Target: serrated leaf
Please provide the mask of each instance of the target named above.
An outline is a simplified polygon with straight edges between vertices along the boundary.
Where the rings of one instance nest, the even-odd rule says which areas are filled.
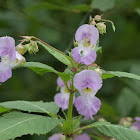
[[[104,79],[111,78],[115,76],[120,77],[124,77],[133,79],[140,80],[140,76],[138,75],[126,72],[114,71],[108,71],[102,70],[103,76],[102,74],[102,79]]]
[[[10,101],[6,102],[0,103],[0,106],[10,109],[17,109],[19,110],[31,112],[44,113],[51,114],[49,113],[55,114],[59,111],[59,107],[53,102],[46,102],[46,103],[42,101],[34,102],[36,101],[32,102],[34,101]]]
[[[59,72],[52,67],[49,66],[45,64],[43,64],[39,62],[27,62],[22,66],[25,67],[30,68],[31,69],[37,73],[39,74],[43,74],[49,72],[53,72],[60,76],[61,78],[64,82],[66,84],[69,79],[70,79],[70,75],[67,73],[63,73]]]
[[[48,46],[39,41],[36,41],[41,45],[51,54],[57,59],[64,64],[70,66],[72,66],[71,61],[73,60],[71,58],[60,51],[48,45]]]
[[[140,138],[140,132],[133,130],[129,128],[118,125],[111,124],[109,123],[99,122],[95,122],[93,125],[93,127],[95,127],[101,132],[108,136],[116,138],[118,140],[139,140]]]
[[[41,134],[45,134],[49,132],[51,130],[61,122],[63,121],[61,120],[60,120],[52,118],[39,115],[28,114],[19,112],[10,112],[10,113],[3,115],[4,116],[0,118],[0,140],[4,140],[15,139],[17,137],[22,137],[20,136],[29,134],[31,135],[36,134],[40,135]]]
[[[92,0],[91,7],[94,9],[98,9],[102,11],[106,11],[113,8],[115,4],[115,1],[113,0]]]

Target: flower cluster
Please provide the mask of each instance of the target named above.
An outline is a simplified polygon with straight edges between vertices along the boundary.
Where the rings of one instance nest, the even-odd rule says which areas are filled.
[[[1,60],[0,65],[0,83],[2,83],[9,79],[10,77],[11,79],[12,73],[12,68],[14,67],[23,65],[25,62],[26,61],[24,57],[16,51],[15,44],[15,40],[11,37],[5,36],[7,37],[0,37],[0,56]]]
[[[97,56],[95,51],[96,45],[97,42],[99,38],[99,34],[98,29],[93,25],[85,24],[81,26],[80,26],[76,32],[75,37],[75,41],[77,42],[78,46],[79,47],[75,47],[72,51],[72,56],[75,62],[77,63],[84,64],[87,66],[86,69],[83,70],[78,73],[75,74],[73,81],[74,87],[79,91],[80,95],[80,96],[76,98],[74,104],[79,114],[83,115],[85,117],[84,119],[94,118],[92,116],[96,114],[99,111],[101,104],[100,100],[96,97],[95,96],[95,95],[97,92],[102,86],[102,79],[98,72],[94,70],[90,70],[89,71],[88,66],[92,65],[90,66],[94,65],[93,63],[96,59]]]
[[[93,70],[89,70],[88,67],[91,66],[95,65],[95,67],[97,65],[93,63],[96,59],[96,54],[95,50],[96,44],[99,38],[99,34],[98,29],[93,25],[85,24],[81,26],[80,26],[76,32],[75,37],[75,41],[78,46],[73,49],[71,53],[73,59],[76,63],[82,65],[80,66],[85,65],[86,67],[83,66],[84,70],[82,68],[80,71],[76,71],[74,76],[73,79],[73,84],[76,90],[78,90],[80,94],[81,95],[74,100],[74,104],[79,114],[84,116],[85,118],[83,119],[89,119],[89,118],[93,119],[93,115],[97,114],[100,108],[101,104],[100,100],[96,97],[94,96],[97,92],[102,86],[101,70],[97,67]],[[57,83],[61,90],[61,93],[56,94],[54,98],[57,105],[62,108],[62,110],[66,109],[68,108],[70,92],[69,94],[68,91],[66,87],[62,81],[59,76]]]

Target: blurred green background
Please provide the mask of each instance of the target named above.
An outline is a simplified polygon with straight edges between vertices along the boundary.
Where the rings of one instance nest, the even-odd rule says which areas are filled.
[[[56,48],[66,53],[73,48],[73,43],[75,32],[79,26],[89,21],[89,15],[95,16],[97,14],[104,14],[103,18],[108,19],[113,21],[116,27],[116,32],[114,33],[109,23],[107,23],[107,33],[100,36],[100,44],[103,50],[103,54],[98,56],[97,64],[106,70],[123,71],[129,72],[140,75],[140,30],[139,26],[140,20],[140,0],[0,0],[0,36],[4,36],[6,35],[14,37],[17,45],[21,38],[18,36],[24,35],[35,36],[46,42]],[[102,106],[99,112],[100,117],[103,117],[107,120],[117,124],[121,117],[129,116],[131,117],[140,116],[140,82],[138,81],[125,78],[113,78],[111,79],[104,80],[103,88],[99,91],[97,95],[102,101]],[[38,75],[31,70],[24,68],[13,70],[13,77],[0,86],[0,102],[12,100],[23,100],[36,101],[40,100],[47,101],[53,101],[53,98],[56,93],[56,83],[57,75],[52,73],[48,73],[42,76]],[[52,56],[41,46],[38,53],[34,55],[25,54],[26,60],[29,61],[36,61],[48,64],[57,70],[62,71],[67,67]],[[17,140],[27,139],[32,140],[42,140],[46,139],[46,136],[39,136],[34,135],[32,136],[25,136],[21,138],[17,138]]]

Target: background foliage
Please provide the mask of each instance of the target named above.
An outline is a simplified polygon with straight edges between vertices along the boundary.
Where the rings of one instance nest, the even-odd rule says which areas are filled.
[[[139,46],[140,42],[140,30],[139,26],[140,16],[140,0],[66,0],[17,0],[0,0],[0,36],[4,36],[6,35],[14,37],[16,40],[16,44],[18,44],[20,39],[19,36],[24,35],[32,35],[37,37],[65,53],[69,50],[73,48],[73,41],[75,32],[81,24],[88,23],[89,19],[89,15],[104,14],[103,18],[112,20],[115,24],[116,28],[116,33],[113,32],[110,24],[107,24],[107,34],[100,36],[100,44],[103,48],[103,54],[98,56],[97,64],[106,70],[125,71],[140,75],[140,54],[139,56],[140,48]],[[121,117],[129,116],[133,117],[140,116],[140,92],[139,87],[140,83],[139,81],[125,78],[119,78],[115,77],[115,78],[104,80],[104,85],[97,95],[102,101],[102,106],[99,115],[112,123],[117,123]],[[53,101],[53,96],[57,93],[56,88],[56,82],[57,76],[52,73],[48,73],[41,76],[31,70],[24,68],[14,70],[12,78],[0,86],[0,96],[1,94],[0,102],[14,100],[23,100],[36,101],[40,100],[47,101]],[[28,61],[35,61],[44,63],[53,67],[57,70],[63,72],[66,66],[65,66],[48,53],[43,47],[39,47],[40,51],[35,55],[24,54]],[[46,139],[47,136],[39,136],[34,135],[32,136],[25,136],[21,138],[17,138],[17,140],[28,139],[33,140],[42,139],[40,140]]]

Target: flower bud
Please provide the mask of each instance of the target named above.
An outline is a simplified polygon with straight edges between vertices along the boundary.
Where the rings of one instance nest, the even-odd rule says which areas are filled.
[[[94,18],[95,20],[100,21],[102,16],[103,15],[96,15]]]
[[[125,117],[120,120],[120,125],[129,126],[131,126],[133,121],[134,120],[130,117]]]
[[[24,45],[25,49],[31,54],[33,54],[34,52],[34,55],[37,51],[38,53],[38,46],[36,41],[32,41],[32,39],[29,44]]]
[[[99,122],[108,122],[103,118],[99,118],[98,121]]]
[[[26,61],[25,57],[23,57],[20,53],[16,51],[16,62],[13,63],[12,68],[13,68],[24,65]]]
[[[101,22],[96,24],[98,30],[100,34],[102,34],[106,33],[106,24],[105,26],[104,22]]]
[[[94,71],[95,71],[101,76],[102,76],[102,72],[100,68],[95,68]]]
[[[20,44],[16,47],[16,51],[22,55],[26,53],[27,50],[25,49],[24,45]]]

